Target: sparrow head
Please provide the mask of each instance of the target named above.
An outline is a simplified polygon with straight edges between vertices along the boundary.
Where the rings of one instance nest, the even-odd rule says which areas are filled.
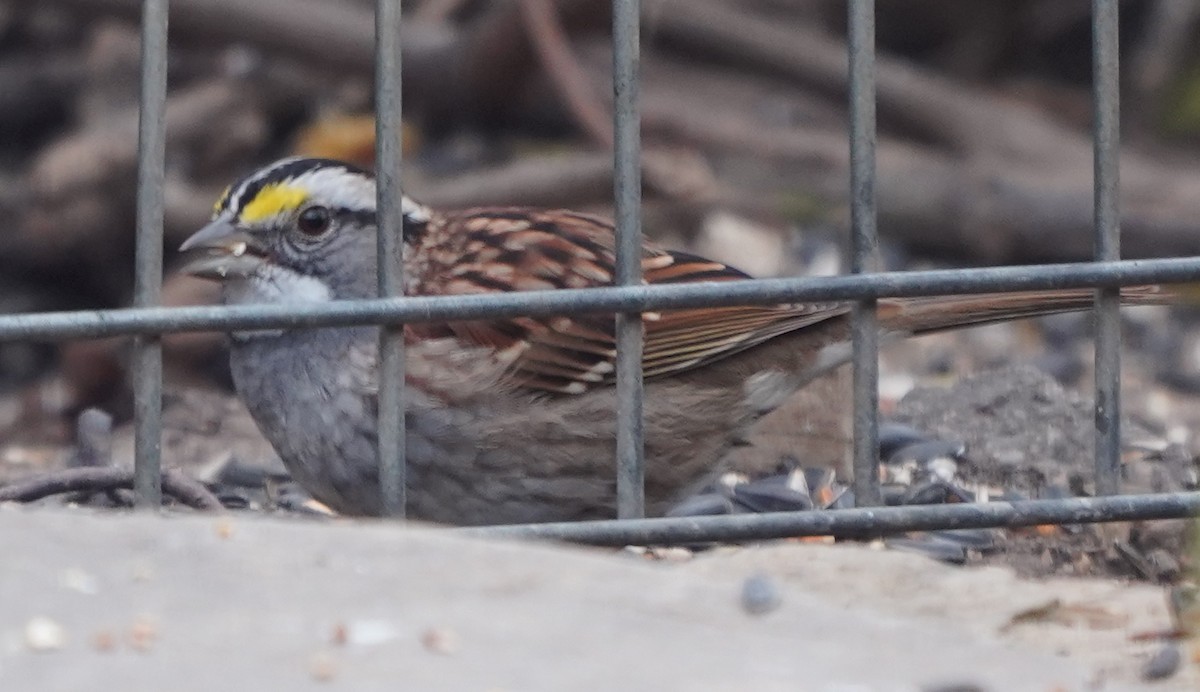
[[[286,158],[255,171],[228,187],[216,203],[211,222],[187,239],[179,250],[197,252],[182,271],[225,283],[227,302],[308,302],[373,296],[376,292],[375,236],[377,227],[375,179],[370,172],[336,160],[312,158]],[[402,202],[404,234],[417,233],[430,218],[429,210],[405,197]]]

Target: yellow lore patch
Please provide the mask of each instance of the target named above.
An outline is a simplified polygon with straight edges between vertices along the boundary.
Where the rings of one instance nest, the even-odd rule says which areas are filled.
[[[273,217],[283,212],[296,209],[308,198],[308,194],[303,188],[283,183],[277,183],[263,187],[255,197],[243,206],[238,218],[243,222],[252,223]]]
[[[213,213],[214,217],[221,211],[227,201],[232,190],[232,186],[227,186],[218,198],[213,208]]]

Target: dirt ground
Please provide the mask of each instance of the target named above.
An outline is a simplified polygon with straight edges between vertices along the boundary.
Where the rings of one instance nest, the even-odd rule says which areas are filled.
[[[1139,671],[1159,643],[1133,642],[1134,634],[1169,627],[1161,588],[1085,579],[1030,581],[1001,568],[951,568],[918,556],[861,547],[786,543],[715,551],[685,560],[648,560],[630,552],[488,542],[442,531],[385,524],[268,519],[250,516],[164,516],[8,507],[0,510],[0,539],[8,550],[0,579],[0,688],[49,690],[110,689],[303,689],[956,690],[1140,690]],[[1183,671],[1146,689],[1192,691],[1200,685],[1200,664],[1183,663]]]

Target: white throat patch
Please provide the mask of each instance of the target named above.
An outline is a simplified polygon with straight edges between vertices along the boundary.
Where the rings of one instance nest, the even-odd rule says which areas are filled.
[[[285,304],[330,302],[333,298],[332,290],[320,279],[303,275],[286,268],[273,265],[263,265],[254,275],[245,279],[226,282],[225,298],[226,304]]]
[[[309,304],[330,302],[334,299],[331,289],[320,279],[302,275],[284,267],[265,265],[249,278],[227,281],[224,285],[224,302],[230,305],[257,304]],[[231,333],[234,338],[242,341],[258,337],[279,336],[283,330],[252,330]]]

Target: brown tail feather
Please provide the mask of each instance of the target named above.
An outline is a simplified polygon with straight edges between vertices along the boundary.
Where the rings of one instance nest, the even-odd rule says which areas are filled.
[[[893,299],[879,300],[879,317],[881,326],[888,331],[916,334],[968,326],[1089,309],[1095,304],[1095,289],[1061,289],[1056,290]],[[1121,292],[1122,306],[1167,304],[1173,302],[1174,294],[1160,286],[1137,286],[1123,288]]]

